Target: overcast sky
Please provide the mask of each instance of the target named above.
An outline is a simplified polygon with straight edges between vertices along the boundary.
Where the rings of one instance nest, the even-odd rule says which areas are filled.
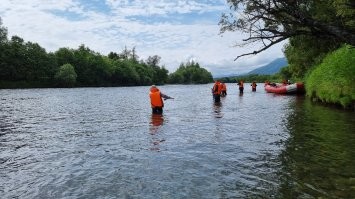
[[[94,51],[106,55],[110,52],[122,52],[125,46],[130,49],[136,47],[137,54],[144,60],[149,56],[158,55],[162,58],[160,65],[164,65],[170,72],[174,72],[181,63],[192,59],[208,70],[215,76],[223,74],[238,74],[246,72],[284,56],[282,52],[283,44],[278,45],[258,55],[245,57],[234,61],[235,56],[255,50],[255,45],[242,48],[232,47],[235,43],[240,42],[243,37],[241,33],[237,32],[220,35],[218,23],[222,13],[230,10],[225,0],[1,0],[0,11],[0,16],[3,22],[3,26],[7,28],[10,36],[17,35],[25,40],[38,43],[48,51],[52,53],[61,47],[78,48],[82,43]]]

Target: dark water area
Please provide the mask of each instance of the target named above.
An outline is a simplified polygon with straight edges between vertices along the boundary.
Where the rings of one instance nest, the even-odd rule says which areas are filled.
[[[300,96],[285,96],[265,93],[260,83],[256,92],[251,92],[251,88],[246,87],[244,94],[240,97],[236,84],[227,84],[228,95],[221,99],[221,104],[214,105],[211,94],[212,83],[208,85],[170,85],[158,87],[166,94],[176,99],[166,100],[163,116],[152,116],[148,94],[150,87],[38,89],[0,90],[0,198],[80,198],[84,199],[97,198],[290,198],[355,198],[355,113],[314,104]]]

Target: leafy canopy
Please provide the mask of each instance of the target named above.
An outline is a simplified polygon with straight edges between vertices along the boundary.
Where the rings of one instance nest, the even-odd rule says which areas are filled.
[[[315,0],[228,0],[231,11],[229,14],[223,14],[219,23],[221,33],[229,31],[239,31],[244,33],[248,36],[242,42],[235,46],[242,46],[250,44],[261,46],[258,50],[237,56],[236,59],[240,57],[259,53],[282,41],[302,35],[320,38],[324,40],[331,40],[340,43],[347,43],[351,45],[355,45],[355,3],[351,0],[329,0],[325,1]]]

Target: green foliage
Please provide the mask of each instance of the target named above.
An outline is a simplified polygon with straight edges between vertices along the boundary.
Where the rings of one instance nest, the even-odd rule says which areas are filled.
[[[354,31],[355,27],[355,20],[354,15],[355,17],[355,11],[354,6],[355,8],[354,1],[352,0],[333,0],[332,2],[332,6],[335,8],[337,16],[343,18],[342,23],[343,21],[344,26],[351,27]],[[352,6],[349,5],[353,4],[352,5]]]
[[[79,86],[124,86],[162,84],[167,82],[169,71],[158,65],[161,58],[157,55],[151,56],[147,59],[147,63],[143,61],[138,62],[138,56],[135,49],[130,50],[126,48],[120,53],[110,52],[108,56],[104,56],[98,53],[93,51],[84,45],[80,45],[78,49],[61,48],[53,53],[48,53],[40,46],[36,43],[26,42],[21,38],[17,36],[12,36],[10,41],[7,38],[7,30],[1,26],[0,20],[0,88],[33,87],[47,87],[62,86],[66,87]]]
[[[213,81],[212,74],[205,69],[200,67],[199,64],[192,61],[193,62],[187,62],[186,65],[183,62],[180,66],[175,72],[169,75],[169,80],[168,82],[172,84],[202,84],[209,83]]]
[[[284,53],[288,61],[289,65],[288,71],[292,77],[297,78],[302,78],[307,72],[313,66],[320,63],[326,54],[331,51],[338,48],[340,44],[331,40],[322,40],[324,39],[308,36],[297,36],[290,39],[289,44],[285,45]]]
[[[238,31],[247,33],[248,37],[242,40],[242,43],[237,43],[238,48],[253,44],[263,43],[259,49],[238,56],[236,59],[243,56],[257,54],[280,42],[297,37],[306,37],[306,39],[324,41],[325,44],[329,43],[333,43],[339,46],[344,43],[355,45],[355,28],[354,24],[355,18],[355,5],[353,0],[299,0],[295,1],[285,0],[267,0],[263,1],[257,0],[227,0],[230,6],[231,12],[227,14],[223,14],[219,23],[221,33],[229,31]],[[323,47],[315,45],[312,49]],[[303,51],[308,52],[307,48]],[[299,67],[297,64],[295,67]]]
[[[353,86],[355,81],[355,48],[345,45],[344,46],[326,56],[322,62],[322,63],[316,66],[314,70],[310,72],[309,76],[306,79],[306,94],[312,98],[316,98],[324,102],[338,104],[340,104],[344,107],[352,106],[355,102],[355,87]]]
[[[71,64],[65,64],[61,66],[58,71],[55,75],[55,79],[57,80],[58,84],[58,86],[65,87],[71,87],[75,86],[76,81],[77,79],[77,75],[74,68]]]
[[[289,39],[289,44],[287,44],[284,51],[289,63],[289,71],[293,78],[303,78],[307,72],[312,69],[313,66],[320,64],[325,56],[329,53],[337,49],[343,44],[344,40],[334,37],[334,34],[315,34],[306,34],[294,36]],[[355,28],[354,24],[355,10],[351,8],[349,0],[333,0],[329,1],[309,1],[307,8],[304,12],[306,12],[310,18],[314,19],[316,24],[322,23],[325,28],[325,24],[333,26],[328,29],[337,29],[337,33],[342,34],[344,39],[350,43],[351,39],[347,39],[355,37],[353,33],[348,34],[347,32],[354,32]],[[319,31],[326,31],[320,28],[312,27],[307,28],[315,33]]]
[[[0,45],[7,42],[7,33],[8,35],[7,30],[6,28],[2,26],[2,20],[0,16]]]

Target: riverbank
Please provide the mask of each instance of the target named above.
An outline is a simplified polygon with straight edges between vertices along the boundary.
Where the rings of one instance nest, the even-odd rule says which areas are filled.
[[[355,106],[355,89],[354,85],[355,79],[355,48],[348,45],[344,45],[344,46],[326,56],[322,63],[318,65],[307,75],[305,79],[306,87],[306,95],[312,99],[312,101],[317,101],[328,104],[338,105],[346,109],[350,109],[354,110]]]

